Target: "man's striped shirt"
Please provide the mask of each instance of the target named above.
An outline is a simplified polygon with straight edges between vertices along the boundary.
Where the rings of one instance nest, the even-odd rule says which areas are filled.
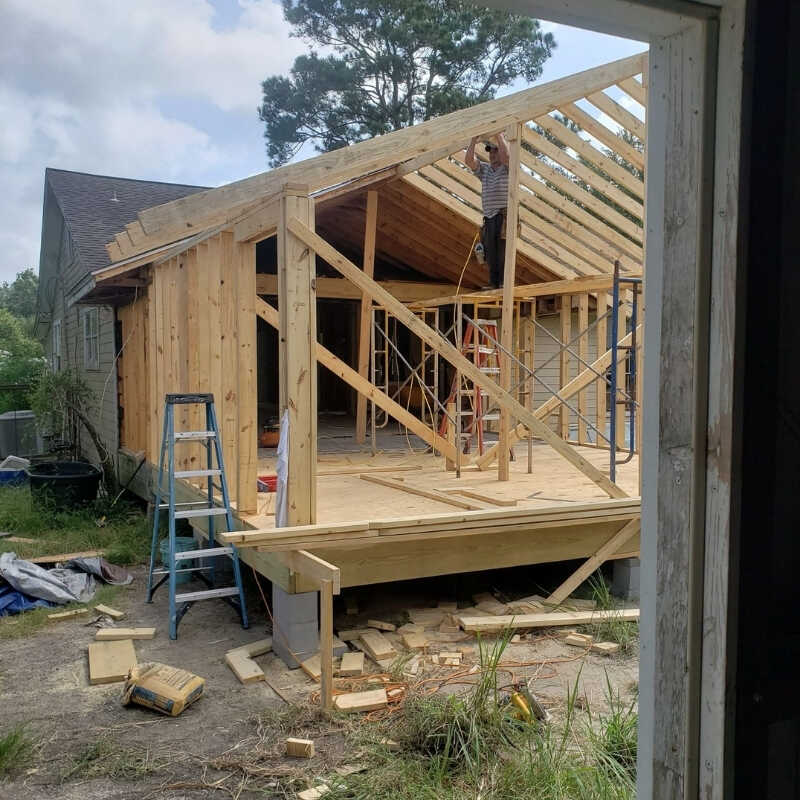
[[[479,162],[475,174],[480,178],[482,186],[482,197],[483,215],[488,218],[494,217],[497,213],[506,209],[508,194],[508,165],[501,164],[494,168],[486,162]]]

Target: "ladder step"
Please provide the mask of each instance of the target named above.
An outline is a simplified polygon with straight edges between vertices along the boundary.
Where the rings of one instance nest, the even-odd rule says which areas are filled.
[[[199,441],[215,439],[217,434],[213,431],[181,431],[174,433],[175,441]]]
[[[195,470],[176,471],[173,476],[176,478],[184,478],[207,477],[215,477],[221,475],[221,469],[199,469]]]
[[[499,414],[485,414],[481,417],[483,421],[492,421],[501,419]]]
[[[224,597],[229,596],[234,596],[239,594],[239,589],[236,586],[190,592],[175,594],[175,601],[179,603],[182,602],[193,602],[199,600]]]
[[[201,558],[232,554],[233,550],[231,546],[222,546],[218,547],[208,548],[189,551],[183,551],[175,554],[176,561],[183,560],[197,559]]]
[[[203,566],[199,567],[183,568],[174,570],[177,573],[185,573],[202,572],[210,570],[211,566]],[[167,568],[155,568],[152,574],[155,576],[168,575],[171,571]]]
[[[226,508],[216,507],[208,508],[192,509],[181,511],[175,511],[175,519],[185,519],[201,517],[215,516],[224,515],[228,513]]]
[[[480,371],[485,374],[500,374],[500,367],[480,367]]]

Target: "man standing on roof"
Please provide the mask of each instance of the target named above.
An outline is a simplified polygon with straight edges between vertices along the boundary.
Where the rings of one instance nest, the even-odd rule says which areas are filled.
[[[489,157],[489,163],[479,161],[475,155],[475,147],[479,137],[473,137],[465,154],[465,163],[480,178],[482,186],[482,205],[483,213],[482,242],[489,269],[490,286],[494,289],[502,288],[505,256],[505,225],[507,208],[509,149],[504,135],[501,131],[494,137],[494,141],[486,141],[485,148]]]

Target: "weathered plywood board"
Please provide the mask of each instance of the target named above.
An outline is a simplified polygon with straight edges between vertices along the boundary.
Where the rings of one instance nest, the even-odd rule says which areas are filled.
[[[88,645],[89,673],[89,682],[93,685],[122,681],[126,678],[131,667],[138,663],[133,643],[130,639],[118,640],[120,641],[93,642]]]

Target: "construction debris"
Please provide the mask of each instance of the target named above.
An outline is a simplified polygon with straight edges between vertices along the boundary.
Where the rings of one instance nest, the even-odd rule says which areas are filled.
[[[290,757],[305,758],[313,758],[315,754],[314,740],[294,738],[286,738],[286,755]]]
[[[265,676],[262,669],[253,659],[268,652],[272,649],[272,638],[266,638],[229,650],[225,655],[225,661],[243,685],[264,680]]]
[[[639,621],[639,609],[622,609],[620,610],[602,611],[550,612],[534,614],[475,617],[458,616],[461,627],[466,631],[475,632],[497,632],[509,628],[533,628],[581,624],[590,624],[609,619],[621,621]]]
[[[610,655],[619,652],[621,646],[617,643],[611,642],[596,642],[591,647],[591,651],[605,655]]]
[[[321,677],[321,658],[319,652],[304,661],[300,663],[300,667],[313,681],[319,681]]]
[[[364,652],[347,652],[342,657],[341,664],[338,671],[339,676],[346,677],[357,677],[362,675],[364,670]]]
[[[125,612],[119,611],[111,607],[101,604],[94,606],[95,611],[116,621],[122,620],[125,616]]]
[[[369,619],[367,622],[367,626],[381,631],[393,632],[396,631],[396,625],[379,620]]]
[[[582,648],[590,647],[594,641],[592,636],[573,632],[566,636],[563,640],[566,645]]]
[[[402,636],[403,643],[408,650],[424,650],[428,642],[427,634],[421,633],[415,633],[404,633]]]
[[[397,652],[391,643],[380,633],[370,629],[359,638],[366,652],[375,662],[395,657]]]
[[[156,627],[148,627],[146,628],[103,628],[98,630],[95,635],[96,641],[113,641],[126,639],[147,640],[155,638]]]
[[[126,680],[123,696],[123,705],[134,703],[174,717],[179,715],[182,711],[201,697],[204,691],[205,679],[185,670],[154,662],[132,666]]]
[[[137,660],[132,639],[123,639],[123,640],[103,642],[96,642],[88,644],[89,674],[89,681],[91,685],[110,683],[125,680],[132,667],[136,665]]]
[[[338,638],[344,642],[352,641],[361,637],[365,633],[370,632],[371,628],[359,628],[357,629],[353,629],[339,630],[337,633]]]
[[[47,615],[47,619],[51,621],[60,621],[66,619],[73,618],[87,613],[89,609],[84,607],[76,609],[72,609],[67,611],[59,612]]]
[[[421,625],[425,628],[434,628],[441,624],[447,612],[440,608],[434,609],[427,608],[425,609],[411,609],[406,612],[413,623]]]
[[[297,795],[298,800],[319,800],[330,791],[329,787],[324,784],[321,784],[317,786],[300,792]]]
[[[334,697],[334,705],[337,710],[345,712],[365,712],[385,708],[388,704],[388,697],[385,689],[377,689],[360,692],[342,694]]]

